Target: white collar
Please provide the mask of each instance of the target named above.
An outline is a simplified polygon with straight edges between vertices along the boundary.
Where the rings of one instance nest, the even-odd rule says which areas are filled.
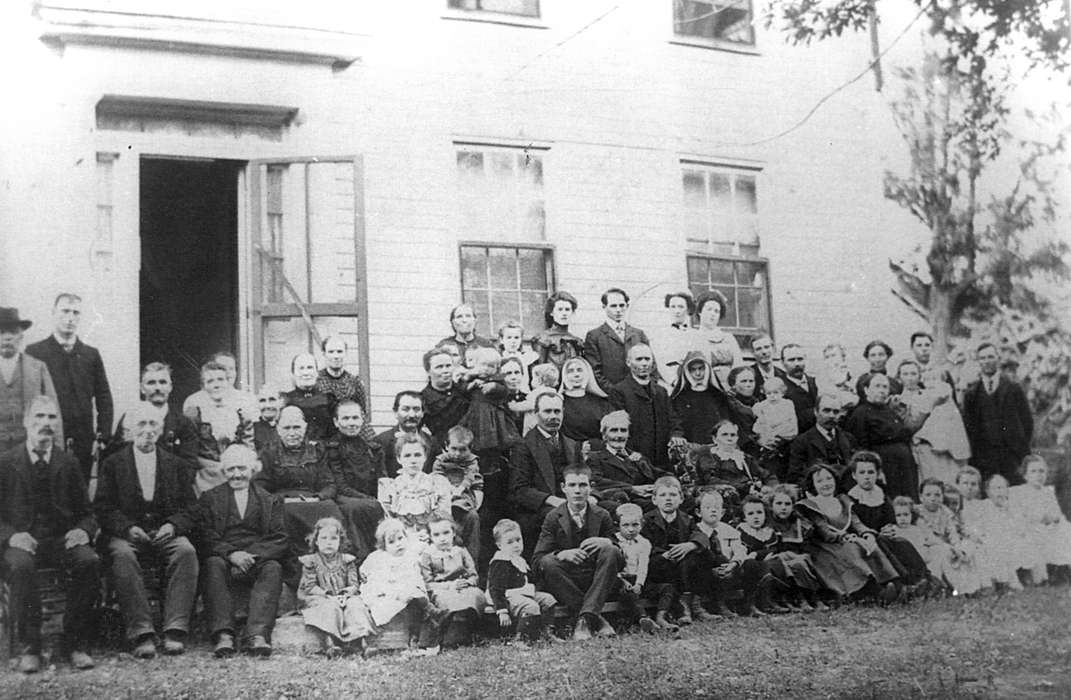
[[[51,464],[53,449],[53,444],[51,443],[45,448],[43,457],[46,463]],[[38,458],[30,442],[28,440],[26,444],[27,454],[28,454],[32,464],[36,462]]]
[[[854,485],[848,492],[849,497],[864,505],[874,507],[883,505],[885,502],[885,495],[883,490],[880,486],[876,485],[869,491],[863,489],[858,485]]]

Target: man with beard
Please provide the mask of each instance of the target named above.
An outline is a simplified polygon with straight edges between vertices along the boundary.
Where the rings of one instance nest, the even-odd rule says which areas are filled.
[[[655,469],[642,454],[628,450],[627,445],[630,429],[630,420],[627,411],[619,410],[608,414],[601,419],[600,426],[604,449],[591,452],[586,461],[592,472],[591,482],[592,492],[602,508],[613,513],[619,504],[630,503],[638,504],[646,511],[652,508],[653,485],[656,478],[664,473]]]
[[[431,433],[439,445],[445,444],[446,432],[452,427],[458,424],[469,408],[470,399],[464,388],[454,381],[454,372],[455,366],[452,356],[444,350],[437,348],[424,354],[423,365],[428,377],[428,383],[421,392],[424,411],[423,424]]]
[[[561,489],[564,467],[581,461],[579,445],[574,441],[560,434],[564,408],[564,401],[561,395],[553,391],[537,395],[534,409],[537,423],[511,452],[508,479],[508,499],[522,528],[526,551],[531,551],[547,513],[566,502]]]
[[[781,355],[783,370],[778,369],[777,374],[786,384],[785,398],[789,399],[794,405],[797,418],[798,429],[800,433],[807,431],[815,424],[815,415],[814,410],[818,394],[817,384],[815,378],[806,374],[806,357],[801,346],[790,343],[782,348]]]
[[[186,535],[194,529],[190,511],[196,502],[192,473],[186,464],[165,450],[157,448],[161,424],[158,406],[143,401],[128,414],[131,424],[132,442],[105,460],[101,466],[95,505],[126,633],[136,658],[153,658],[157,652],[151,612],[143,581],[139,553],[147,553],[165,566],[165,593],[163,603],[163,651],[170,655],[183,653],[197,590],[198,564],[196,551]]]
[[[256,454],[245,445],[231,445],[222,453],[221,462],[226,482],[205,493],[199,501],[196,513],[202,538],[202,560],[205,614],[217,659],[235,654],[235,635],[237,628],[234,599],[239,588],[248,591],[248,616],[245,623],[244,650],[254,656],[269,656],[272,651],[270,640],[276,617],[282,582],[282,562],[288,554],[288,541],[281,501],[250,481],[256,462]]]
[[[81,317],[81,297],[70,293],[61,293],[56,297],[53,308],[55,330],[49,337],[27,347],[26,352],[45,363],[54,382],[67,438],[72,441],[72,449],[81,466],[84,477],[88,482],[93,460],[92,454],[97,434],[105,441],[110,438],[113,421],[113,405],[110,389],[99,350],[83,343],[76,333]],[[94,407],[97,412],[94,424]]]
[[[641,343],[628,348],[627,361],[629,375],[610,389],[609,398],[615,408],[625,410],[629,415],[631,430],[629,447],[645,456],[655,467],[665,470],[670,466],[669,448],[682,449],[687,445],[678,420],[665,389],[652,379],[654,360],[649,345]]]
[[[18,669],[25,674],[40,670],[42,643],[41,589],[38,574],[39,568],[58,567],[66,573],[66,607],[63,618],[65,643],[73,666],[79,669],[93,668],[94,662],[87,652],[94,631],[92,612],[99,593],[99,559],[91,544],[97,532],[80,466],[75,458],[53,444],[60,420],[60,410],[55,398],[37,395],[30,403],[24,418],[25,442],[0,455],[0,544],[3,548],[3,578],[10,588],[7,610],[12,617],[9,628],[13,633],[13,647],[20,655]]]
[[[375,530],[384,513],[378,499],[378,481],[385,476],[382,453],[376,443],[369,444],[363,436],[362,429],[365,422],[361,406],[356,401],[347,399],[336,405],[334,422],[339,434],[327,443],[329,465],[334,476],[337,489],[336,500],[344,517],[344,522],[359,565],[375,547]]]
[[[423,399],[421,392],[405,390],[396,394],[393,405],[396,421],[395,426],[382,432],[375,436],[375,442],[381,450],[385,475],[391,478],[396,477],[399,469],[395,456],[395,445],[398,438],[405,434],[418,435],[424,440],[427,447],[427,457],[424,471],[429,472],[436,456],[440,452],[439,444],[427,427],[422,425],[425,416]]]
[[[197,428],[191,419],[171,407],[169,400],[173,389],[170,366],[160,362],[151,362],[142,369],[140,383],[141,398],[156,408],[159,413],[160,425],[157,432],[157,444],[187,462],[192,470],[198,469],[199,438]],[[107,457],[116,452],[133,439],[127,434],[126,415],[120,418],[107,450]]]
[[[823,393],[818,398],[814,411],[816,419],[815,425],[798,435],[791,443],[789,453],[789,465],[784,482],[802,485],[807,470],[816,463],[822,463],[833,467],[840,485],[848,487],[855,484],[847,471],[847,466],[851,457],[858,447],[854,436],[839,427],[843,412],[843,398],[829,393]]]
[[[36,396],[43,395],[56,399],[56,391],[48,369],[44,363],[20,351],[24,332],[32,325],[32,321],[20,319],[17,308],[0,307],[0,453],[25,443],[24,416],[31,400]],[[62,451],[65,447],[61,423],[56,426],[56,443]]]

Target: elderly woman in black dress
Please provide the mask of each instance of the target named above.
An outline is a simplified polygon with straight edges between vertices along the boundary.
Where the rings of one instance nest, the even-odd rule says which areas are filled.
[[[709,362],[705,353],[695,350],[687,353],[677,367],[676,378],[671,393],[671,402],[681,424],[685,439],[690,443],[706,444],[710,441],[714,427],[720,420],[731,417],[729,401],[725,394],[714,383]]]
[[[552,363],[561,370],[566,360],[583,356],[583,340],[569,332],[569,325],[578,305],[576,298],[567,292],[559,291],[549,296],[545,304],[544,313],[546,329],[533,339],[532,347],[538,356],[538,363]]]
[[[583,357],[574,357],[565,361],[562,369],[560,391],[564,398],[564,411],[561,431],[565,436],[578,442],[601,440],[600,420],[613,409],[606,393],[599,387],[590,364]]]
[[[889,391],[890,383],[889,377],[880,373],[873,373],[868,376],[864,385],[864,398],[853,410],[846,421],[845,429],[854,435],[860,448],[874,452],[880,457],[886,482],[886,493],[891,497],[908,496],[917,501],[918,497],[918,469],[913,455],[911,443],[913,431],[892,404]]]
[[[478,335],[475,330],[477,321],[473,307],[469,304],[463,303],[451,309],[450,320],[453,334],[442,339],[435,346],[450,344],[456,346],[459,352],[458,365],[465,365],[467,351],[471,348],[495,348],[495,344],[492,340]]]

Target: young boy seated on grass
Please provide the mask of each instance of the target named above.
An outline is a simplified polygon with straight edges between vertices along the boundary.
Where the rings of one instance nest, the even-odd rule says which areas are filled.
[[[432,473],[442,475],[451,485],[451,511],[458,535],[475,562],[479,560],[480,529],[478,510],[482,504],[484,496],[484,482],[477,456],[470,449],[475,436],[469,428],[462,426],[453,426],[447,433],[446,447],[442,453],[436,457],[432,467]]]
[[[700,560],[690,556],[700,548],[691,539],[694,524],[692,518],[679,509],[683,499],[682,487],[678,479],[672,476],[662,476],[655,481],[652,502],[655,508],[644,516],[642,533],[652,544],[649,566],[649,586],[661,584],[657,601],[656,623],[664,629],[672,629],[672,622],[667,618],[679,599],[682,609],[678,622],[685,625],[692,623],[694,618],[705,622],[714,618],[702,607],[695,572],[701,565]]]
[[[742,610],[746,616],[766,616],[759,606],[770,607],[771,593],[774,581],[767,564],[756,559],[743,544],[738,530],[722,520],[724,513],[724,503],[721,494],[715,491],[706,491],[699,497],[699,521],[692,533],[692,541],[699,546],[698,553],[704,563],[703,574],[711,577],[711,591],[715,614],[734,617],[738,615],[725,603],[728,598],[738,593],[743,597]]]
[[[528,578],[529,568],[528,562],[522,557],[523,541],[521,526],[515,521],[503,518],[493,527],[493,536],[497,550],[491,559],[487,574],[487,595],[495,609],[501,629],[506,630],[515,622],[517,639],[528,643],[538,640],[542,635],[544,627],[543,615],[549,612],[557,602],[551,594],[537,590]]]
[[[640,534],[642,526],[643,512],[639,505],[627,503],[618,506],[615,512],[618,520],[618,529],[614,536],[614,542],[624,555],[624,568],[618,575],[622,582],[619,599],[624,607],[632,616],[643,632],[654,634],[659,626],[647,614],[646,610],[638,605],[647,582],[651,544],[649,540]]]

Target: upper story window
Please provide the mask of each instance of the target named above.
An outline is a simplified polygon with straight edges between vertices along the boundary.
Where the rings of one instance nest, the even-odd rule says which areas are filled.
[[[546,298],[554,290],[553,253],[549,248],[541,246],[472,245],[462,244],[460,250],[462,299],[473,306],[477,319],[477,333],[493,338],[501,326],[508,321],[520,321],[528,339],[544,328],[543,310]]]
[[[751,0],[674,0],[674,32],[676,36],[695,41],[710,41],[713,45],[724,44],[740,46],[754,46],[755,40]]]
[[[458,144],[456,153],[460,210],[460,238],[480,240],[536,242],[545,240],[545,205],[543,179],[543,164],[544,150],[528,148],[512,148],[465,144]]]
[[[450,9],[457,10],[493,13],[535,18],[540,18],[539,0],[448,0],[447,4]]]
[[[757,255],[759,248],[758,205],[756,171],[730,168],[684,162],[682,168],[683,198],[686,236],[689,249],[702,252],[737,255]]]

